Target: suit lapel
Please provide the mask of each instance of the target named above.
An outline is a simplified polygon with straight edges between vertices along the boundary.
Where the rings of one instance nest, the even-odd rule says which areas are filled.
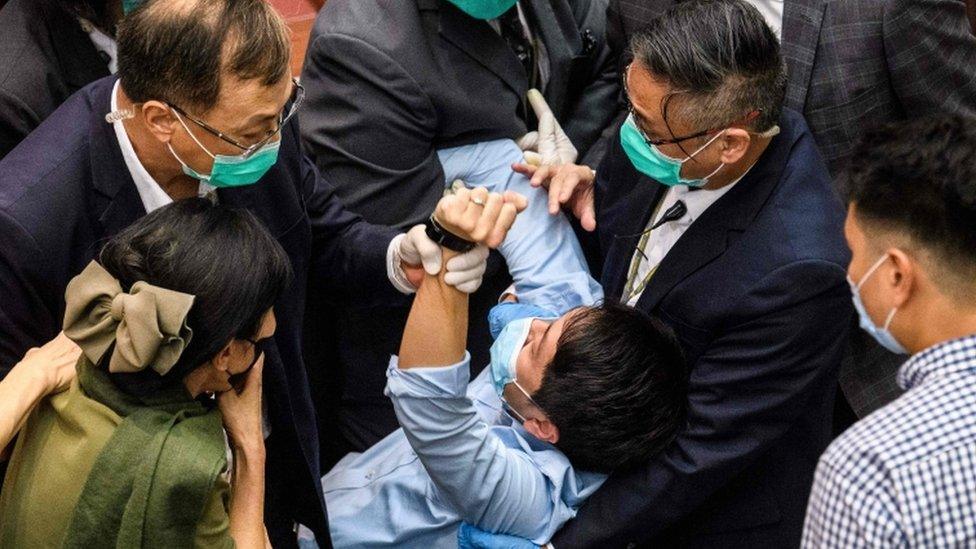
[[[96,80],[110,75],[107,65],[95,47],[87,33],[82,29],[80,23],[71,15],[66,13],[60,9],[53,8],[48,10],[49,26],[52,37],[51,43],[56,52],[56,56],[61,66],[65,81],[75,91]]]
[[[99,220],[105,236],[113,236],[146,214],[145,208],[123,158],[115,133],[113,125],[105,121],[105,114],[110,111],[110,97],[115,79],[104,79],[96,85],[92,102],[94,106],[89,122],[90,156],[95,211],[100,211]]]
[[[522,0],[523,9],[526,11],[537,38],[544,43],[550,69],[549,80],[546,84],[546,96],[551,108],[557,113],[564,112],[566,94],[574,58],[582,56],[582,40],[574,17],[566,2],[552,2],[548,0]]]
[[[789,79],[787,91],[786,105],[798,112],[803,112],[815,59],[817,46],[826,4],[823,0],[786,0],[784,4],[784,18],[782,32],[782,53],[788,68]]]
[[[674,287],[717,258],[726,250],[730,233],[744,231],[750,225],[780,181],[794,138],[792,128],[783,127],[782,133],[773,139],[768,148],[749,172],[730,190],[700,216],[678,240],[662,261],[636,305],[639,310],[652,311]],[[787,117],[783,116],[780,123],[786,125]]]
[[[622,198],[614,201],[614,206],[599,213],[601,218],[615,220],[612,226],[606,228],[611,233],[611,239],[608,244],[603,272],[601,278],[607,298],[619,299],[622,293],[630,263],[640,238],[639,233],[645,229],[648,221],[657,204],[663,197],[667,188],[641,174],[635,184]]]
[[[444,39],[452,44],[497,76],[523,99],[527,89],[528,78],[523,68],[502,38],[495,32],[487,22],[474,20],[446,1],[441,1],[439,5],[439,32]]]

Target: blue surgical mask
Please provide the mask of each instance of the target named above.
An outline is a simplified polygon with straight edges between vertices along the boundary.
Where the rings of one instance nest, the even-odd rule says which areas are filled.
[[[475,19],[488,20],[497,18],[517,4],[517,0],[448,0],[466,14]]]
[[[865,283],[887,259],[887,254],[879,258],[856,285],[848,275],[847,279],[851,288],[853,304],[859,316],[860,327],[869,334],[883,347],[893,353],[901,355],[909,354],[907,350],[899,343],[889,329],[892,321],[897,311],[897,307],[893,308],[888,315],[883,327],[877,327],[867,312],[860,295],[860,289]]]
[[[488,317],[490,333],[493,339],[497,339],[506,325],[515,320],[529,317],[545,319],[553,319],[558,317],[552,312],[531,304],[515,302],[503,302],[494,306],[489,312]]]
[[[512,321],[504,327],[490,349],[490,356],[489,375],[496,393],[504,403],[504,389],[509,383],[513,384],[534,404],[532,397],[517,381],[517,360],[528,336],[534,318],[530,317]],[[510,410],[524,423],[525,418],[509,406]]]
[[[213,166],[210,174],[202,174],[194,170],[180,158],[168,143],[169,150],[181,165],[183,172],[190,177],[206,182],[215,187],[222,188],[245,186],[253,184],[263,177],[276,162],[281,139],[267,143],[247,157],[227,155],[214,155],[198,140],[179,114],[174,112],[178,119],[195,143],[205,152],[214,159]]]
[[[680,176],[681,166],[706,148],[724,134],[724,130],[718,133],[686,158],[682,160],[672,158],[662,153],[656,145],[648,143],[646,139],[636,124],[633,114],[629,114],[620,131],[621,144],[626,154],[633,165],[638,171],[664,185],[671,186],[683,185],[696,188],[706,186],[710,178],[723,168],[725,164],[721,164],[706,177],[698,179],[685,179]]]

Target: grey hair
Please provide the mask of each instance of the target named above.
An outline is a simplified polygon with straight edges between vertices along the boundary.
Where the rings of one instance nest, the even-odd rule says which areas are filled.
[[[644,66],[656,78],[667,82],[671,89],[662,106],[665,121],[668,126],[675,115],[702,130],[737,124],[759,133],[772,129],[779,120],[785,95],[787,78],[778,39],[755,7],[741,0],[694,0],[676,4],[632,37],[631,48],[635,61]]]

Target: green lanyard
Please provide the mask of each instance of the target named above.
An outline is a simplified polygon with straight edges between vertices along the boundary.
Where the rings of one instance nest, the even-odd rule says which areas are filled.
[[[643,292],[656,271],[658,266],[654,266],[640,282],[636,287],[634,286],[641,259],[647,257],[644,252],[651,234],[651,230],[646,230],[643,234],[634,253],[628,275],[624,293],[626,299],[622,302],[625,304],[629,303],[635,296]],[[648,226],[653,226],[659,215],[666,197],[662,197],[656,206]]]

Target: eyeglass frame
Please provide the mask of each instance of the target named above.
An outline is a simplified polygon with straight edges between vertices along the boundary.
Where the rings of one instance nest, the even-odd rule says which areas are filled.
[[[628,66],[623,77],[623,83],[624,97],[629,114],[633,117],[635,127],[646,144],[650,146],[659,146],[678,143],[692,139],[705,136],[722,130],[726,128],[745,124],[753,120],[759,116],[763,109],[754,109],[737,121],[724,125],[704,130],[685,136],[660,139],[652,139],[647,136],[643,128],[637,123],[641,118],[636,111],[632,102],[629,96],[629,90],[627,84],[627,74],[629,74],[630,66]],[[676,91],[668,95],[672,95],[688,92],[682,91]]]
[[[292,94],[294,98],[291,102],[291,107],[287,115],[283,111],[278,115],[279,121],[277,128],[269,131],[267,135],[252,145],[246,146],[205,122],[191,115],[175,104],[167,103],[172,109],[212,135],[242,150],[241,158],[245,159],[249,158],[262,147],[271,141],[276,135],[280,133],[284,126],[298,111],[305,98],[305,90],[297,78],[293,76],[292,81],[294,87]]]

